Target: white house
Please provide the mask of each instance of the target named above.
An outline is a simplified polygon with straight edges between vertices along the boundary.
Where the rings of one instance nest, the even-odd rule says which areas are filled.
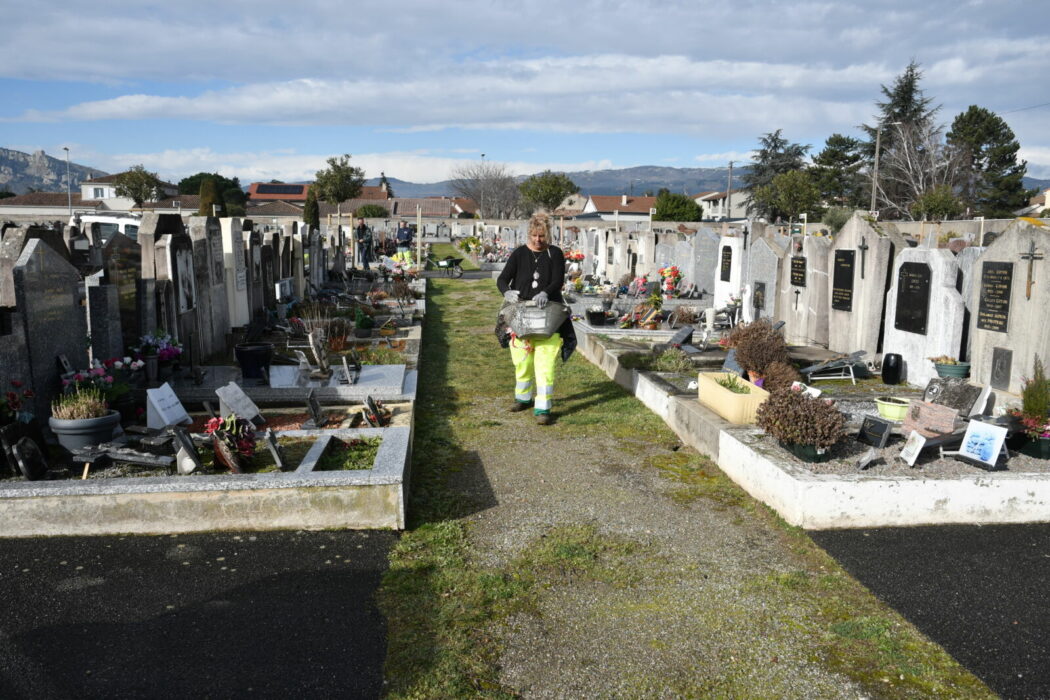
[[[649,221],[652,209],[656,207],[656,197],[635,197],[627,195],[611,196],[592,195],[588,197],[580,216],[584,218],[596,218],[607,221]]]
[[[727,195],[727,191],[709,192],[700,192],[692,198],[702,207],[704,220],[730,220],[747,218],[746,203],[746,192],[741,189],[733,189]]]

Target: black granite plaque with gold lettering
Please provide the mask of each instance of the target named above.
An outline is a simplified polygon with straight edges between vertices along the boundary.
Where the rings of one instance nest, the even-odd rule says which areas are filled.
[[[832,295],[832,308],[836,310],[852,311],[852,300],[854,285],[855,250],[841,250],[834,253],[834,261]]]
[[[977,329],[1006,333],[1008,329],[1012,283],[1013,262],[1001,262],[987,261],[982,264],[977,322]]]
[[[791,259],[790,282],[791,286],[806,287],[806,269],[807,261],[804,256],[793,256]]]
[[[898,274],[896,312],[894,326],[898,330],[925,335],[927,330],[931,277],[930,267],[926,263],[906,262],[901,265]]]
[[[723,246],[721,252],[720,280],[724,282],[729,282],[731,279],[731,269],[733,252],[731,246]]]

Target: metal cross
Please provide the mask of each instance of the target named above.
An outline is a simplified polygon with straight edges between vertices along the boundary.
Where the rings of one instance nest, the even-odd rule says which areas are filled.
[[[1028,269],[1026,289],[1026,299],[1030,300],[1032,287],[1034,283],[1033,278],[1033,265],[1035,260],[1042,260],[1044,256],[1040,253],[1036,254],[1035,242],[1033,239],[1030,243],[1030,247],[1028,252],[1021,255],[1021,260],[1028,260]]]
[[[798,298],[800,294],[801,293],[799,289],[795,289],[794,291],[795,297],[794,310],[797,310],[797,306]]]
[[[866,251],[871,247],[866,244],[866,238],[862,237],[861,244],[857,247],[861,252],[861,278],[864,279],[865,274]]]

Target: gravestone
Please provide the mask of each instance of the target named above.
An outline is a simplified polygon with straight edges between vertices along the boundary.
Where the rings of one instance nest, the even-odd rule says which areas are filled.
[[[878,417],[870,416],[866,416],[863,421],[858,433],[857,437],[860,441],[880,449],[885,447],[892,432],[894,426],[893,422]]]
[[[304,299],[306,294],[306,282],[307,280],[304,259],[305,251],[304,240],[308,240],[308,234],[304,228],[294,235],[291,242],[292,247],[291,252],[291,277],[293,281],[293,291],[295,296],[299,299]]]
[[[929,381],[922,397],[923,401],[947,406],[956,410],[963,417],[982,414],[984,410],[990,390],[987,386],[983,387],[970,384],[965,378],[951,377],[935,377]]]
[[[828,341],[828,300],[829,290],[827,265],[829,242],[827,238],[814,236],[797,236],[792,239],[790,252],[786,257],[787,268],[782,278],[785,283],[780,287],[778,317],[784,321],[784,337],[790,345],[826,345]]]
[[[161,316],[162,320],[159,325],[170,333],[179,342],[188,343],[189,339],[199,337],[197,318],[198,299],[197,276],[193,240],[184,230],[163,235],[156,246],[156,261],[158,282],[168,281],[169,285],[158,284],[158,294],[162,305],[166,308]],[[198,353],[195,348],[187,347],[187,352]]]
[[[69,262],[42,239],[36,238],[29,241],[16,262],[13,271],[16,318],[21,325],[14,337],[24,340],[24,356],[12,358],[12,366],[2,368],[11,378],[28,382],[36,393],[32,403],[34,414],[42,419],[50,414],[50,403],[61,389],[55,357],[65,354],[75,367],[86,367],[88,359],[84,342],[87,335],[87,317],[83,306],[84,290],[81,275]]]
[[[246,234],[245,242],[247,253],[246,257],[248,280],[248,296],[250,317],[254,319],[264,309],[264,303],[262,253],[262,238],[260,232],[253,230]]]
[[[272,429],[267,429],[265,435],[266,444],[274,460],[275,464],[280,471],[287,471],[295,466],[288,463],[283,447],[280,445],[276,436]]]
[[[919,400],[911,400],[902,425],[902,433],[907,434],[914,430],[925,437],[930,437],[950,433],[954,430],[955,422],[958,412],[953,408]]]
[[[1036,354],[1048,365],[1050,357],[1050,229],[1044,224],[1036,224],[1029,220],[1018,219],[1011,223],[978,258],[975,264],[975,286],[970,307],[976,310],[971,327],[971,378],[977,384],[990,384],[993,388],[1016,395],[1021,393],[1023,377],[1031,376]]]
[[[23,251],[31,240],[41,239],[55,252],[68,262],[69,256],[60,232],[36,226],[7,228],[0,246],[0,307],[13,307],[17,304],[13,278],[13,271],[16,264]]]
[[[176,466],[177,472],[181,475],[188,475],[203,468],[198,451],[191,437],[184,427],[174,427],[173,433],[176,449]]]
[[[91,230],[85,231],[76,226],[64,225],[62,229],[62,235],[69,254],[69,261],[85,276],[98,271],[102,264],[101,254],[103,245],[101,239],[101,235],[96,231],[93,236]]]
[[[101,361],[107,359],[124,357],[124,341],[122,332],[119,299],[119,292],[116,286],[104,283],[105,271],[101,270],[85,279],[88,315],[88,335],[91,341],[92,359]]]
[[[196,307],[196,321],[199,332],[195,338],[194,358],[207,359],[217,353],[224,353],[226,349],[226,335],[229,329],[223,246],[220,222],[216,217],[190,217],[189,235],[192,242],[195,282],[198,299]]]
[[[233,413],[238,417],[252,422],[258,425],[265,423],[258,407],[239,385],[232,381],[225,386],[217,388],[215,392],[220,401],[220,411],[223,416]]]
[[[147,400],[147,427],[153,429],[160,429],[176,425],[191,424],[192,420],[188,414],[172,388],[167,382],[158,387],[146,390]]]
[[[245,326],[251,321],[248,294],[248,279],[246,261],[246,250],[242,232],[242,221],[237,218],[224,218],[219,221],[223,256],[223,269],[229,327],[240,327]]]
[[[782,273],[787,251],[774,240],[763,237],[755,241],[749,250],[748,261],[747,283],[751,288],[751,307],[743,309],[745,321],[761,318],[779,318],[777,302],[780,295],[776,293],[782,283]]]
[[[176,335],[178,333],[169,326],[175,322],[176,316],[174,289],[170,286],[157,283],[162,280],[171,281],[171,260],[167,259],[167,247],[161,245],[168,236],[185,236],[182,218],[175,214],[158,214],[152,211],[143,214],[136,240],[140,248],[140,261],[141,280],[137,294],[137,305],[139,313],[139,327],[143,333],[152,332],[161,327]]]
[[[722,308],[729,304],[732,298],[740,300],[744,279],[744,272],[746,265],[746,251],[744,247],[742,238],[733,236],[724,236],[719,240],[718,267],[715,277],[713,291],[714,295],[713,304],[716,309]]]
[[[901,251],[895,258],[893,269],[893,282],[887,297],[887,314],[883,347],[885,352],[900,354],[903,362],[903,376],[910,385],[924,386],[936,373],[934,363],[928,358],[945,355],[956,357],[960,354],[964,309],[962,297],[956,288],[958,269],[954,256],[946,249],[918,247]]]
[[[831,247],[829,264],[831,268],[828,283],[830,300],[828,334],[828,349],[842,354],[862,350],[872,356],[880,352],[880,336],[883,330],[885,300],[890,282],[891,263],[894,257],[908,246],[902,236],[893,229],[869,221],[864,213],[857,211],[837,234]]]
[[[279,267],[279,257],[274,254],[274,244],[276,237],[270,236],[271,243],[264,243],[261,248],[261,259],[263,303],[266,308],[274,308],[277,298],[275,288],[275,283],[278,278],[274,275],[275,267]]]
[[[137,291],[142,274],[140,246],[125,235],[118,232],[113,234],[102,251],[102,260],[105,283],[116,289],[121,334],[126,344],[136,344],[140,336],[154,329],[140,329],[137,302]]]
[[[985,251],[984,247],[968,246],[960,251],[956,256],[956,261],[959,270],[956,287],[963,299],[964,307],[963,336],[962,335],[960,360],[969,361],[971,357],[971,344],[970,331],[976,311],[972,306],[974,297],[974,289],[979,277],[978,268],[975,263],[979,256]]]

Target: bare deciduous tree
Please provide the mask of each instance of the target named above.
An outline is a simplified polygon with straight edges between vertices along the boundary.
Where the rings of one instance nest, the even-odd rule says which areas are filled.
[[[926,194],[942,186],[953,188],[960,182],[960,154],[946,144],[943,137],[943,127],[930,123],[918,125],[904,124],[892,127],[898,131],[892,146],[882,152],[876,187],[876,199],[878,208],[901,217],[913,218],[912,206]],[[892,199],[887,193],[893,193]]]
[[[510,218],[516,214],[519,206],[520,194],[515,178],[503,164],[492,162],[481,161],[476,163],[465,163],[454,167],[450,172],[450,186],[457,195],[471,199],[478,204],[481,216],[491,218]]]

